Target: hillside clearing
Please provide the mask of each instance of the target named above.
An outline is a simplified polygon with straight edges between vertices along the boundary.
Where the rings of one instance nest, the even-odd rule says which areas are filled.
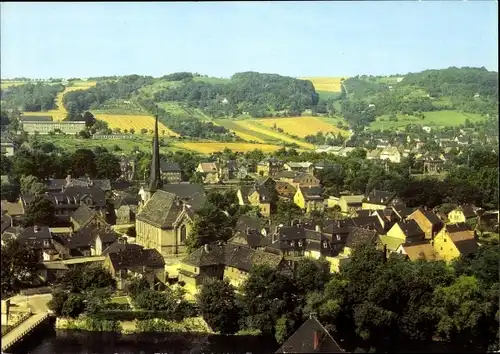
[[[0,89],[5,89],[12,86],[17,86],[22,85],[27,83],[28,82],[20,81],[2,81],[0,84]]]
[[[136,134],[140,133],[141,129],[147,129],[150,134],[154,129],[155,120],[152,116],[144,115],[120,115],[102,114],[96,113],[94,118],[105,121],[108,125],[110,129],[114,129],[118,128],[122,130],[122,131],[127,130],[134,129]],[[172,131],[167,127],[160,122],[159,121],[158,127],[159,131],[159,135],[164,136],[179,136],[178,134]]]
[[[470,113],[462,113],[457,111],[447,110],[442,111],[424,112],[423,113],[425,117],[424,119],[413,116],[406,116],[399,114],[397,116],[398,121],[389,121],[389,115],[385,115],[378,117],[376,121],[370,124],[370,129],[375,130],[375,129],[382,130],[393,130],[404,129],[407,125],[414,124],[425,126],[437,126],[441,127],[446,126],[457,126],[465,123],[466,118],[471,122],[476,122],[485,119],[481,115]]]
[[[175,147],[189,150],[204,154],[207,154],[216,152],[221,151],[227,148],[235,152],[245,152],[252,151],[256,149],[262,150],[265,153],[273,152],[281,148],[281,146],[268,144],[235,143],[207,142],[178,142],[173,144]]]
[[[311,81],[316,91],[337,92],[341,92],[341,79],[347,79],[347,77],[307,77],[299,79]]]
[[[235,123],[234,121],[222,119],[212,121],[216,125],[221,126],[235,133],[239,137],[249,142],[253,141],[259,143],[264,143],[269,140],[267,135],[263,135],[250,130],[244,128]]]
[[[304,138],[309,135],[315,135],[319,132],[325,133],[330,132],[337,134],[348,135],[347,131],[340,129],[334,125],[327,122],[316,117],[295,117],[293,118],[278,118],[258,119],[256,122],[270,128],[274,127],[283,129],[285,133],[296,136],[300,138]]]

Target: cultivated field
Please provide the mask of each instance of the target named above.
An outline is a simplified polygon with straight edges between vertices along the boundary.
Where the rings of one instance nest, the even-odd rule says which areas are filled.
[[[261,136],[267,136],[267,139],[270,139],[276,141],[288,143],[294,143],[303,148],[308,149],[313,149],[314,147],[312,144],[293,138],[285,134],[274,131],[272,129],[260,124],[255,120],[243,120],[239,121],[235,121],[235,125],[245,129],[244,133],[245,132],[249,131],[257,133]]]
[[[23,81],[2,81],[0,84],[0,89],[5,89],[12,86],[16,86],[21,85],[27,83]]]
[[[244,128],[239,125],[234,121],[223,119],[218,120],[214,120],[213,122],[215,125],[222,126],[229,130],[233,132],[239,137],[249,142],[253,141],[259,143],[264,143],[270,139],[267,135],[260,134],[250,130]],[[277,141],[276,138],[272,140]]]
[[[341,80],[342,78],[347,79],[347,77],[308,77],[304,78],[300,78],[300,79],[307,80],[311,81],[316,91],[339,92],[341,91]]]
[[[334,125],[316,117],[297,117],[293,118],[280,118],[258,119],[258,123],[270,128],[275,127],[283,129],[284,132],[288,134],[303,138],[309,135],[315,135],[319,132],[327,133],[328,132],[332,132],[336,134],[348,135],[347,131],[340,129]]]
[[[466,118],[471,122],[476,122],[484,119],[480,114],[464,113],[448,110],[442,110],[444,111],[423,112],[425,117],[424,119],[413,116],[406,116],[399,114],[397,116],[398,121],[389,121],[389,116],[385,115],[377,118],[378,119],[370,124],[370,129],[389,130],[396,130],[403,129],[410,124],[416,124],[424,126],[457,126],[465,123]]]
[[[120,128],[123,131],[133,129],[135,130],[135,134],[140,134],[141,129],[147,129],[148,133],[154,130],[154,125],[155,121],[154,117],[146,115],[119,115],[103,114],[95,113],[96,120],[97,119],[107,122],[110,129]],[[178,136],[178,134],[172,131],[160,122],[159,121],[158,127],[160,136]]]
[[[87,89],[96,85],[96,82],[92,81],[74,81],[71,86],[66,86],[64,91],[58,94],[56,98],[56,104],[57,108],[55,109],[43,112],[25,112],[26,115],[35,116],[48,116],[48,115],[52,116],[54,121],[61,121],[66,118],[67,112],[63,104],[62,100],[64,95],[69,92],[77,90],[83,90]]]
[[[204,154],[207,154],[216,152],[221,151],[227,148],[235,152],[245,152],[252,151],[256,149],[262,150],[265,153],[273,152],[281,148],[280,146],[267,144],[236,143],[205,142],[179,142],[172,145],[176,147]]]

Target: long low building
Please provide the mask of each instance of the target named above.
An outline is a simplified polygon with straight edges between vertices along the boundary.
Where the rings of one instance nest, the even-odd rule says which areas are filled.
[[[36,131],[40,134],[49,134],[50,132],[54,132],[58,129],[61,132],[65,134],[76,134],[85,129],[85,122],[81,121],[22,121],[22,127],[25,132],[29,134],[35,134]]]

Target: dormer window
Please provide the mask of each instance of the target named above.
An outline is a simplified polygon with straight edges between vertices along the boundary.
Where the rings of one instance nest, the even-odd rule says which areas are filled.
[[[328,248],[328,243],[329,242],[325,241],[323,243],[323,248]]]
[[[337,234],[336,237],[337,240],[340,240],[340,235]]]
[[[299,240],[298,242],[298,246],[301,247],[302,247],[303,243],[302,240]]]

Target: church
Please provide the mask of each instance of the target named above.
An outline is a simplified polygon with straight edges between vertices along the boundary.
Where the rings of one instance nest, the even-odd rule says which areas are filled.
[[[161,177],[158,132],[158,117],[156,115],[149,183],[139,191],[140,199],[139,211],[136,217],[136,243],[146,248],[156,249],[162,256],[169,257],[186,254],[186,240],[192,228],[195,211],[202,206],[205,201],[205,193],[202,184],[175,183],[177,184],[163,184]]]

